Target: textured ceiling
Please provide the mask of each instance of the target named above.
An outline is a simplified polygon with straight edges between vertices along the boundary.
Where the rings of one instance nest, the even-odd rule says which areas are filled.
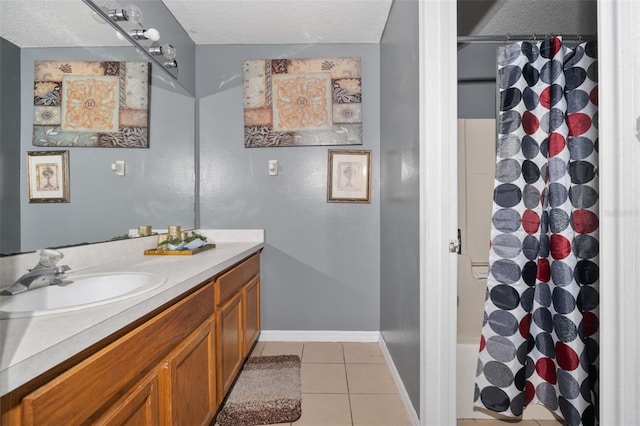
[[[406,0],[162,0],[196,44],[285,44],[338,43],[379,43],[393,2]],[[458,0],[458,31],[460,35],[494,35],[538,33],[595,34],[597,22],[596,0]],[[75,46],[117,46],[128,44],[118,39],[108,25],[98,24],[89,8],[80,0],[0,0],[0,35],[20,47]],[[93,0],[100,4],[115,0]],[[119,4],[126,5],[128,0],[116,0]],[[135,0],[140,1],[157,2],[161,0]]]
[[[196,44],[278,44],[301,43],[378,43],[381,38],[393,0],[209,0],[164,0],[164,2],[188,33]]]
[[[306,43],[376,43],[380,41],[393,0],[164,0],[165,4],[182,25],[196,44],[273,44]],[[114,32],[109,26],[100,24],[92,18],[92,11],[80,0],[0,0],[0,35],[20,47],[73,46],[114,46],[127,44],[115,38]],[[127,5],[126,0],[118,0],[119,5]]]
[[[21,47],[111,46],[128,45],[128,42],[119,40],[115,35],[115,31],[106,24],[100,24],[98,20],[94,19],[92,11],[80,0],[0,0],[0,36]]]

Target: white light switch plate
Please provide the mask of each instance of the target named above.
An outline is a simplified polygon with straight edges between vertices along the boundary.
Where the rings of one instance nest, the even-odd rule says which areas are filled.
[[[278,167],[277,160],[269,160],[269,167],[268,165],[269,175],[272,176],[276,176],[278,173]]]
[[[126,172],[126,165],[125,161],[121,160],[117,161],[111,165],[111,168],[117,176],[124,176]]]

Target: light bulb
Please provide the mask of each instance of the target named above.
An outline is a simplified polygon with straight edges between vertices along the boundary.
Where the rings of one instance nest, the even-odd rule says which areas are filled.
[[[154,28],[150,28],[144,31],[144,33],[145,37],[150,40],[154,41],[158,41],[160,38],[160,34],[158,30]]]
[[[142,12],[139,7],[138,7],[134,5],[128,5],[122,10],[125,14],[126,20],[135,24],[141,24],[143,16],[142,17]]]
[[[115,21],[126,21],[130,22],[134,24],[141,24],[142,20],[142,12],[137,6],[133,5],[129,5],[124,8],[113,9],[108,12],[108,16]]]
[[[174,46],[170,44],[165,44],[161,46],[161,52],[164,57],[169,60],[172,60],[176,58],[176,50]]]
[[[129,32],[131,37],[136,40],[145,40],[149,39],[155,42],[160,39],[160,32],[153,28],[147,29],[149,30],[143,29],[135,29]]]
[[[174,60],[176,56],[176,50],[174,46],[168,43],[160,46],[156,41],[149,46],[148,51],[153,55],[158,56],[162,55],[166,60],[170,61]]]

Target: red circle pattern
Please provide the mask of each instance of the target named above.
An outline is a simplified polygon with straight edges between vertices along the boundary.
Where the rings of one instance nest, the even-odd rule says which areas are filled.
[[[567,371],[572,371],[576,369],[579,365],[579,357],[575,351],[568,345],[562,342],[556,342],[556,357],[559,367]]]
[[[547,357],[543,357],[538,360],[535,364],[535,369],[537,374],[543,379],[549,383],[554,384],[557,382],[556,371],[556,367],[553,359]]]
[[[572,217],[573,227],[576,232],[582,234],[589,234],[594,232],[598,229],[599,225],[599,221],[598,217],[595,213],[588,210],[581,209],[573,212]]]
[[[530,209],[526,209],[522,216],[522,225],[524,229],[527,234],[531,235],[537,232],[539,228],[540,224],[540,218],[538,214],[534,211]]]
[[[549,137],[548,147],[549,151],[549,157],[554,157],[564,150],[566,146],[566,141],[563,135],[553,132]]]
[[[571,252],[571,242],[561,234],[553,234],[550,238],[550,246],[551,256],[556,260],[561,260],[566,258]]]
[[[597,313],[598,301],[598,177],[596,172],[586,180],[583,169],[597,168],[597,119],[598,91],[595,71],[597,64],[595,44],[582,43],[573,50],[564,46],[560,37],[545,41],[516,43],[501,51],[498,70],[506,87],[500,87],[500,92],[522,93],[522,100],[516,106],[513,97],[504,97],[510,102],[500,106],[498,141],[506,141],[505,148],[497,152],[514,152],[498,158],[519,161],[521,168],[520,173],[503,173],[495,185],[508,184],[520,187],[523,195],[518,200],[494,198],[492,239],[500,238],[495,245],[490,241],[489,273],[480,348],[475,406],[518,417],[526,405],[535,400],[564,417],[568,425],[595,424],[590,418],[597,409],[598,340],[599,320]],[[514,129],[513,111],[520,112],[520,126]],[[512,150],[508,143],[520,141],[520,150]],[[491,291],[498,286],[510,286],[510,291]],[[564,116],[564,123],[555,120]],[[568,398],[567,391],[576,394]]]

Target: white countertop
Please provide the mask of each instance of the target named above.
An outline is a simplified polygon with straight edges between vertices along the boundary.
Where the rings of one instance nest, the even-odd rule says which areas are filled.
[[[77,311],[28,318],[0,319],[0,396],[9,392],[147,314],[264,247],[263,230],[228,231],[198,230],[216,244],[216,248],[190,256],[144,256],[144,249],[154,248],[153,237],[101,244],[99,256],[103,261],[92,265],[83,265],[82,272],[90,273],[126,271],[139,272],[151,272],[167,277],[166,283],[147,293],[124,300]],[[73,259],[79,259],[79,252],[96,251],[95,246],[76,248],[65,254],[65,263],[74,269]],[[95,252],[87,255],[95,257]]]

